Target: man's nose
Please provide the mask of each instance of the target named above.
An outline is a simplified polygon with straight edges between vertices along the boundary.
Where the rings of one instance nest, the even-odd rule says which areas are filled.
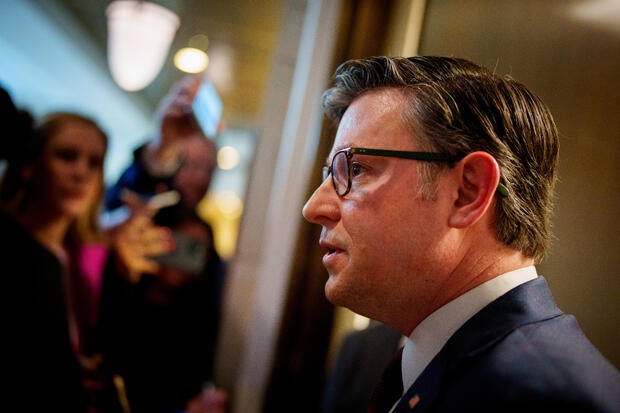
[[[320,184],[307,201],[302,210],[302,214],[308,222],[324,225],[328,221],[336,221],[339,217],[339,209],[337,196],[329,178]]]
[[[302,209],[302,214],[305,219],[310,222],[314,222],[312,220],[313,207],[312,202],[313,204],[313,198],[315,193],[313,193],[309,199],[306,202]]]

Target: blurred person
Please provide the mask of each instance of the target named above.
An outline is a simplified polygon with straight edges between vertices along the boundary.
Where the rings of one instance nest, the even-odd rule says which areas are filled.
[[[366,329],[350,331],[344,338],[338,350],[335,362],[324,388],[321,413],[366,413],[373,390],[378,383],[382,372],[385,366],[390,360],[393,354],[402,343],[402,334],[390,326],[371,320],[370,324]]]
[[[323,226],[319,244],[327,251],[322,260],[329,275],[324,291],[331,302],[390,325],[409,338],[385,370],[369,404],[369,412],[498,412],[557,411],[620,412],[620,374],[586,337],[573,316],[563,313],[555,304],[545,278],[537,273],[535,265],[543,258],[549,243],[553,192],[557,171],[559,144],[558,133],[550,111],[538,97],[517,81],[491,72],[467,60],[448,57],[419,56],[400,59],[380,56],[344,62],[335,72],[335,86],[324,93],[324,110],[337,124],[337,133],[323,173],[324,180],[305,204],[302,215],[309,221]]]
[[[188,76],[176,83],[158,106],[155,115],[158,134],[134,151],[134,160],[107,193],[106,208],[113,216],[120,208],[139,209],[157,194],[178,195],[178,202],[163,207],[152,217],[156,224],[170,228],[175,242],[175,251],[157,258],[159,265],[158,271],[144,271],[134,288],[135,324],[124,359],[127,394],[134,413],[170,413],[186,409],[188,403],[200,395],[204,384],[211,381],[220,316],[225,267],[214,246],[212,226],[199,217],[196,208],[208,191],[216,165],[216,144],[202,133],[191,110],[191,103],[201,83],[200,77]]]
[[[207,386],[201,391],[201,393],[189,401],[186,406],[185,413],[225,413],[228,411],[229,401],[228,393],[213,386]]]
[[[5,296],[3,303],[5,345],[2,366],[8,382],[2,405],[11,411],[111,412],[122,411],[122,404],[110,374],[106,372],[102,338],[105,334],[100,324],[100,304],[103,292],[103,269],[107,266],[110,279],[124,277],[128,272],[156,268],[158,263],[137,257],[132,261],[125,261],[120,257],[129,257],[133,253],[122,248],[111,250],[112,243],[98,228],[98,218],[103,196],[103,166],[107,145],[107,136],[92,119],[73,113],[56,113],[49,115],[35,130],[32,117],[26,112],[17,110],[6,91],[2,90],[2,117],[5,130],[0,141],[0,157],[7,162],[0,186],[0,255],[3,265]],[[145,230],[150,238],[148,249],[156,255],[166,251],[171,242],[168,232],[146,225]],[[118,242],[126,236],[126,230],[134,225],[132,221],[118,231]]]

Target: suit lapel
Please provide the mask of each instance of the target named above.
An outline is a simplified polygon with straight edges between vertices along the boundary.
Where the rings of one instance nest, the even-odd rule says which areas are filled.
[[[523,284],[510,291],[488,305],[464,324],[449,340],[407,391],[395,408],[394,413],[413,412],[417,413],[427,411],[429,407],[433,405],[443,384],[460,365],[491,347],[517,328],[526,324],[555,317],[562,314],[555,304],[547,284],[542,276]]]
[[[401,399],[393,413],[414,411],[417,412],[424,412],[434,401],[440,388],[447,364],[447,353],[442,351],[435,357],[414,383],[407,391]]]

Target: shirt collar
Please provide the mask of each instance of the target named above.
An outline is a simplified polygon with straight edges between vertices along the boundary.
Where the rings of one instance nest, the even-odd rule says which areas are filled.
[[[439,308],[422,321],[412,332],[405,343],[402,360],[402,375],[404,392],[409,388],[432,359],[441,349],[451,336],[470,318],[487,305],[510,290],[537,277],[535,266],[529,266],[500,275],[477,286]]]

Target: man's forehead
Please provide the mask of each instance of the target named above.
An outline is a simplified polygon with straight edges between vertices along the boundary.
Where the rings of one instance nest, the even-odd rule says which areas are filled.
[[[403,106],[402,95],[393,89],[382,89],[375,91],[369,92],[355,99],[344,113],[339,123],[328,159],[331,159],[336,152],[352,147],[366,147],[389,148],[393,145],[397,145],[402,149],[408,149],[413,141],[410,130],[405,124],[402,114]]]

